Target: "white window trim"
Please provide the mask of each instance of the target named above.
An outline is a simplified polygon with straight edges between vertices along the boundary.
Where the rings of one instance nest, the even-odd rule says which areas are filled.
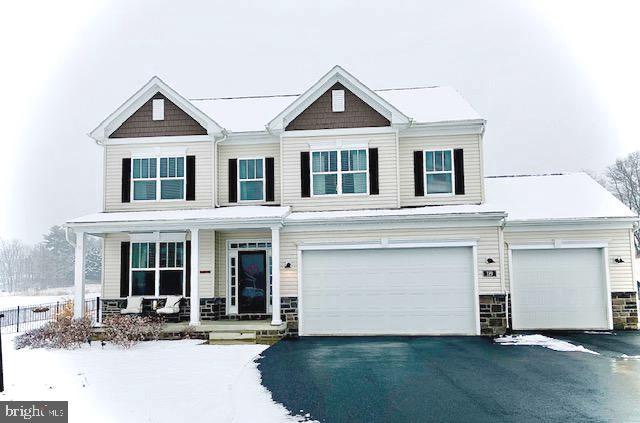
[[[310,177],[310,187],[311,197],[326,198],[341,196],[366,196],[370,195],[369,184],[369,153],[368,148],[363,148],[347,146],[341,148],[316,149],[310,151],[310,163],[309,167]],[[365,160],[366,168],[364,171],[360,170],[356,171],[342,171],[341,169],[342,151],[350,151],[353,150],[365,150]],[[337,194],[315,194],[313,187],[313,178],[314,174],[320,175],[327,174],[337,174]],[[336,150],[337,156],[337,171],[317,172],[313,171],[313,153],[332,152]],[[366,191],[362,193],[342,193],[342,174],[362,173],[365,172],[365,185]]]
[[[266,201],[266,157],[254,156],[256,157],[241,157],[237,158],[237,167],[236,171],[237,175],[236,179],[237,183],[237,198],[239,203],[262,203]],[[244,160],[262,160],[262,178],[246,179],[241,180],[240,175],[240,162]],[[258,200],[242,200],[241,189],[241,182],[255,182],[258,181],[262,181],[263,183],[262,198]]]
[[[451,197],[455,196],[455,173],[454,152],[452,148],[436,148],[432,149],[427,149],[422,151],[423,159],[423,170],[424,192],[424,197]],[[451,155],[451,171],[427,171],[426,160],[426,152],[444,152],[449,151]],[[427,175],[432,174],[442,174],[444,173],[451,173],[451,181],[452,181],[450,193],[428,193],[428,186]]]
[[[182,202],[186,201],[187,160],[186,155],[167,155],[163,154],[163,155],[138,156],[138,155],[132,157],[130,181],[131,202],[139,203],[166,202]],[[184,168],[184,177],[160,177],[160,163],[163,158],[169,159],[170,158],[183,158]],[[134,164],[133,160],[140,160],[143,159],[156,159],[156,178],[133,178]],[[179,199],[161,199],[161,180],[178,180],[183,179],[183,198]],[[156,198],[151,200],[135,200],[135,193],[134,182],[139,180],[150,181],[156,181]]]
[[[135,296],[132,294],[133,280],[133,271],[154,271],[154,293],[153,297],[160,297],[159,291],[160,285],[160,270],[182,270],[182,296],[187,298],[186,285],[186,241],[182,240],[163,240],[161,241],[139,241],[131,242],[130,246],[129,263],[129,296]],[[183,245],[183,252],[182,267],[160,267],[160,243],[177,243],[182,241]],[[141,244],[143,243],[155,245],[155,258],[154,267],[144,268],[133,268],[133,244],[136,243]],[[148,295],[135,295],[138,297],[151,297]]]

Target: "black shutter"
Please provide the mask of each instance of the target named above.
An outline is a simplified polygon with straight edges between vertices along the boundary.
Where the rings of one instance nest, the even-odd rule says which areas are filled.
[[[191,284],[190,286],[191,272],[191,241],[186,241],[185,254],[185,292],[184,297],[190,297],[190,290]]]
[[[378,160],[378,148],[369,148],[368,152],[369,156],[368,158],[369,172],[369,191],[370,195],[379,195],[379,183]]]
[[[265,164],[266,170],[265,168],[266,196],[266,201],[274,201],[274,158],[268,156],[265,160]]]
[[[228,169],[228,180],[229,202],[233,203],[237,202],[237,159],[229,159],[228,164],[229,162]]]
[[[186,156],[186,201],[195,201],[196,178],[195,174],[196,170],[196,156]]]
[[[455,183],[455,195],[465,195],[464,170],[464,160],[463,149],[454,149],[454,161]]]
[[[120,278],[120,297],[125,297],[129,296],[129,280],[130,274],[129,270],[130,258],[130,242],[121,242],[121,255]]]
[[[423,151],[414,151],[413,155],[414,157],[414,177],[415,197],[424,196],[424,169],[423,165],[424,155]]]
[[[121,201],[124,203],[130,202],[130,190],[131,184],[130,186],[131,170],[131,158],[122,158],[122,184],[121,193],[122,197]]]
[[[301,171],[301,197],[310,197],[311,190],[310,189],[310,156],[309,152],[300,152],[300,159],[301,163],[300,167]]]

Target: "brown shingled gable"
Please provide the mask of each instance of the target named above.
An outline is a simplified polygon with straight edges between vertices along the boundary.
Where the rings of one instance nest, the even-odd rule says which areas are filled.
[[[162,94],[158,92],[126,120],[124,121],[122,125],[111,134],[108,138],[127,138],[144,137],[167,136],[202,135],[206,135],[207,131],[198,122],[168,99]],[[158,121],[152,120],[152,99],[165,99],[165,119]]]
[[[285,131],[300,130],[308,130],[365,127],[375,127],[390,126],[390,121],[379,113],[365,102],[346,88],[341,83],[336,83],[287,125]],[[345,90],[345,112],[332,112],[332,90]]]

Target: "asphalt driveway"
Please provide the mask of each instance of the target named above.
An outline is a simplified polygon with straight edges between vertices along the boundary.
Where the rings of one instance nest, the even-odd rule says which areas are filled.
[[[584,346],[600,354],[596,355],[580,352],[559,352],[536,346],[506,346],[495,344],[491,339],[478,337],[425,337],[305,338],[280,342],[266,350],[259,362],[263,383],[272,393],[274,400],[281,403],[296,415],[310,413],[311,418],[324,422],[404,422],[449,421],[480,422],[501,421],[520,422],[593,421],[640,422],[640,359],[622,356],[640,356],[640,333],[589,334],[549,335]]]

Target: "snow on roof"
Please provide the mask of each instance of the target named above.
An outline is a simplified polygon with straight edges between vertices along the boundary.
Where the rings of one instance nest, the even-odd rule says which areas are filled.
[[[426,87],[414,89],[404,89],[382,90],[376,91],[376,93],[418,123],[426,123],[450,121],[475,120],[483,119],[471,105],[457,90],[449,87]]]
[[[210,221],[221,220],[219,221],[240,219],[249,221],[253,220],[272,219],[281,219],[289,213],[289,207],[255,206],[237,206],[231,207],[182,210],[146,211],[118,212],[104,212],[87,215],[70,220],[66,224],[101,223],[124,222],[169,221],[210,220]]]
[[[459,215],[475,215],[495,213],[503,215],[503,211],[484,204],[481,205],[429,206],[423,207],[419,207],[396,209],[373,209],[357,210],[339,211],[295,212],[287,216],[285,220],[286,223],[305,222],[317,220],[332,220],[351,219],[356,220],[360,218],[383,217],[396,217],[400,218],[405,217],[435,216],[440,215],[444,216]]]
[[[489,177],[485,179],[486,206],[506,211],[508,215],[507,221],[549,220],[554,219],[576,219],[630,217],[636,217],[632,211],[588,175],[582,172],[566,174]]]
[[[456,90],[448,87],[424,87],[412,89],[391,89],[375,91],[383,98],[418,123],[428,123],[448,121],[478,120],[482,118]],[[280,96],[274,96],[234,98],[203,99],[192,99],[191,102],[226,129],[233,132],[256,131],[262,131],[271,120],[296,100],[297,96],[286,95]]]

